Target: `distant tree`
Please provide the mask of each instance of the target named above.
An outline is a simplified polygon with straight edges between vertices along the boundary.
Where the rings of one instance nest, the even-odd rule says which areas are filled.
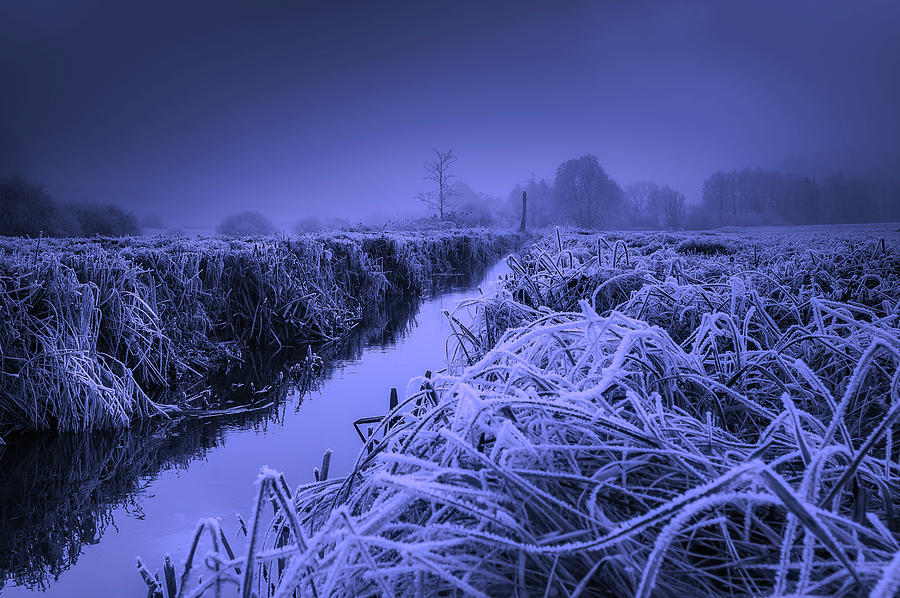
[[[661,226],[660,222],[659,205],[654,200],[660,191],[660,187],[657,183],[650,181],[641,181],[628,185],[624,190],[625,199],[629,213],[629,224],[638,228],[646,228],[655,229]]]
[[[243,211],[226,217],[219,225],[216,230],[218,234],[227,236],[238,237],[272,235],[276,230],[273,224],[263,215],[256,211]]]
[[[50,233],[54,236],[63,237],[80,237],[85,235],[81,222],[74,210],[70,206],[64,205],[58,206],[54,224],[50,229],[56,232]]]
[[[444,212],[444,220],[463,226],[482,226],[487,227],[496,225],[500,222],[504,208],[503,201],[494,196],[476,191],[463,181],[453,181],[448,192],[453,199],[452,209]]]
[[[55,217],[56,207],[52,199],[42,186],[36,185],[16,176],[0,180],[0,209],[4,215],[0,222],[0,233],[6,236],[37,236],[41,231],[50,232],[46,230],[50,220]]]
[[[719,224],[711,217],[708,209],[699,204],[685,206],[685,213],[683,218],[684,228],[696,230],[700,230],[713,228]]]
[[[434,149],[432,158],[424,163],[426,174],[425,179],[434,182],[437,186],[437,192],[419,193],[416,197],[437,211],[440,219],[444,220],[454,194],[450,180],[456,177],[449,171],[458,159],[452,148],[446,151]]]
[[[777,215],[781,222],[797,224],[824,222],[825,218],[822,212],[822,195],[820,185],[814,180],[808,177],[788,176],[785,181],[778,204]]]
[[[825,221],[835,223],[848,223],[871,222],[879,219],[878,209],[874,203],[873,198],[876,193],[874,187],[864,180],[838,172],[822,181],[822,205]]]
[[[711,222],[724,222],[734,217],[735,213],[733,177],[730,173],[715,172],[703,183],[702,194],[702,203],[707,210]]]
[[[522,197],[523,191],[527,196],[526,228],[536,228],[563,221],[559,210],[555,208],[552,187],[544,180],[537,181],[533,175],[525,186],[516,185],[510,193],[507,200],[505,210],[508,222],[513,225],[520,225],[522,206]]]
[[[657,215],[651,204],[651,196],[659,191],[659,185],[651,181],[640,181],[631,184],[626,187],[624,191],[626,199],[634,212],[640,216],[656,218]]]
[[[598,158],[593,155],[586,155],[579,158],[566,161],[558,167],[554,185],[554,192],[558,205],[567,212],[570,222],[589,227],[598,227],[611,224],[621,215],[625,203],[623,191],[607,174],[599,163]]]
[[[312,216],[305,216],[299,220],[297,227],[297,231],[303,233],[311,233],[323,231],[323,223],[318,217]]]
[[[19,177],[0,178],[0,235],[9,236],[27,236],[36,237],[40,235],[61,237],[66,236],[80,236],[83,232],[74,214],[58,206],[42,185],[38,185]]]
[[[863,221],[876,219],[877,206],[871,199],[871,187],[863,181],[855,179],[846,186],[840,176],[830,177],[820,185],[813,179],[774,171],[758,169],[743,169],[724,172],[716,172],[705,181],[703,187],[702,205],[707,214],[708,221],[713,225],[726,225],[797,224]]]
[[[21,178],[0,178],[0,234],[10,236],[38,236],[71,237],[101,235],[106,236],[116,236],[135,235],[141,233],[136,217],[131,213],[113,205],[84,205],[80,204],[58,205],[44,188]]]
[[[91,205],[73,204],[67,207],[75,214],[84,236],[127,236],[140,234],[140,228],[135,215],[114,205]]]
[[[879,207],[879,220],[886,222],[896,222],[900,221],[900,173],[896,173],[885,177],[874,186],[873,193],[874,200]],[[892,180],[890,176],[898,177]]]
[[[667,186],[663,186],[656,189],[652,195],[650,200],[659,223],[663,227],[672,230],[680,228],[685,212],[685,198],[683,194]]]
[[[642,181],[628,185],[624,192],[628,205],[632,212],[632,218],[636,219],[632,224],[654,228],[676,229],[682,225],[685,213],[685,200],[684,195],[668,186],[663,186],[651,181]]]

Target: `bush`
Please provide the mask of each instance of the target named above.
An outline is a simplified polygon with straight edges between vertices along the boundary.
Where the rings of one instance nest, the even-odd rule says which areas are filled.
[[[734,249],[722,243],[714,241],[707,241],[691,239],[680,244],[676,249],[680,254],[699,254],[707,256],[728,255],[735,253]]]
[[[218,226],[216,230],[218,234],[227,236],[240,237],[268,235],[274,234],[275,228],[273,224],[265,216],[258,212],[254,211],[244,211],[226,217]]]
[[[71,205],[69,208],[75,216],[80,225],[83,236],[124,236],[141,234],[137,219],[133,214],[113,205]]]

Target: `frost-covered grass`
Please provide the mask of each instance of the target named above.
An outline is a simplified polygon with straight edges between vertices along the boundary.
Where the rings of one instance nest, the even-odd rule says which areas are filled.
[[[713,595],[896,595],[900,582],[900,545],[898,440],[900,405],[900,245],[896,234],[826,232],[732,234],[696,240],[724,244],[730,253],[678,252],[689,235],[552,235],[510,262],[513,272],[496,294],[464,305],[454,314],[456,367],[449,374],[412,381],[407,400],[385,417],[348,476],[303,484],[292,492],[280,475],[264,470],[245,548],[235,557],[214,519],[201,522],[193,555],[177,584],[173,570],[156,586],[196,597],[221,588],[239,595],[544,595],[680,596]],[[158,583],[144,567],[140,568],[152,587]],[[203,563],[201,550],[211,542],[212,550]],[[273,501],[274,518],[262,508]]]
[[[481,230],[451,230],[438,233],[338,233],[281,238],[229,239],[158,238],[29,240],[0,237],[0,433],[15,429],[75,431],[124,426],[134,419],[170,412],[171,391],[185,379],[199,379],[217,363],[224,344],[275,348],[301,342],[329,340],[341,336],[364,316],[365,307],[422,292],[436,275],[482,266],[513,248],[518,236]]]

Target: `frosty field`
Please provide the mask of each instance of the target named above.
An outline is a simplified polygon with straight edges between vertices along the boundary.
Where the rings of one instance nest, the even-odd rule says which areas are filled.
[[[391,302],[419,295],[439,277],[485,267],[518,242],[515,234],[492,235],[475,229],[438,232],[350,233],[233,239],[222,238],[18,239],[0,237],[0,343],[0,437],[24,430],[86,431],[126,426],[135,420],[218,406],[208,395],[206,376],[230,360],[242,361],[246,349],[277,349],[335,340]]]
[[[512,273],[480,298],[463,303],[451,315],[451,369],[410,383],[406,399],[380,420],[347,477],[328,477],[326,463],[318,481],[289,480],[265,468],[257,480],[258,495],[244,536],[226,538],[213,518],[199,522],[191,558],[176,568],[162,567],[162,555],[148,555],[140,569],[154,594],[196,596],[221,592],[249,595],[614,595],[847,595],[894,596],[900,584],[898,427],[900,364],[899,234],[887,226],[671,234],[554,232],[509,261]]]

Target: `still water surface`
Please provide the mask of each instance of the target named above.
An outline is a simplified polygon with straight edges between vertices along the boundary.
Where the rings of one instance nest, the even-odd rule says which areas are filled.
[[[441,311],[477,294],[477,285],[493,281],[509,270],[502,260],[471,285],[440,292],[392,318],[386,326],[357,338],[358,348],[329,363],[318,387],[304,395],[294,390],[277,406],[261,413],[149,426],[111,436],[87,435],[73,439],[41,439],[27,447],[7,447],[0,463],[0,539],[0,579],[2,596],[146,596],[146,588],[135,570],[135,556],[140,554],[150,570],[161,569],[164,553],[171,553],[174,564],[184,561],[198,519],[218,515],[227,534],[238,547],[236,512],[247,520],[256,478],[262,464],[283,472],[290,486],[310,480],[326,449],[333,449],[330,478],[344,474],[354,465],[361,443],[351,423],[357,418],[383,414],[387,409],[389,388],[397,387],[403,397],[408,379],[446,366],[445,343],[450,330]]]

